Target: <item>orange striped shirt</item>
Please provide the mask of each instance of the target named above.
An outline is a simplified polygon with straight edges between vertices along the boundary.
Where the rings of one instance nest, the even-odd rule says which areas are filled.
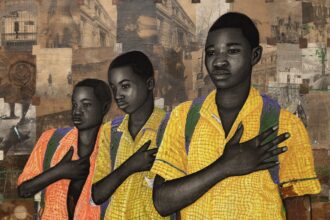
[[[45,199],[44,197],[45,204],[44,209],[40,212],[42,220],[61,220],[68,219],[67,206],[67,197],[70,180],[62,179],[46,187],[45,192]],[[100,219],[100,213],[99,206],[90,205],[91,191],[91,183],[94,171],[95,160],[98,149],[98,144],[95,144],[94,150],[90,158],[90,171],[76,206],[75,210],[74,219],[82,219],[86,220],[93,219]],[[42,134],[35,146],[26,164],[22,173],[18,179],[18,185],[25,181],[33,178],[43,172],[43,164],[45,152],[49,141],[56,129],[50,129]],[[75,160],[79,159],[77,152],[77,145],[78,131],[75,127],[65,135],[60,142],[58,147],[53,156],[51,163],[51,167],[52,167],[59,163],[65,154],[66,154],[72,145],[74,149],[74,153],[72,159]],[[98,139],[97,137],[96,143],[98,143]]]

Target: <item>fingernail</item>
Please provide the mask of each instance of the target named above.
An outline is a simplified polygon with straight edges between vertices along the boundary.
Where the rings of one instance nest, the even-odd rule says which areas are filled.
[[[288,134],[287,132],[285,135],[285,138],[289,138],[290,136],[289,132]]]
[[[278,129],[278,125],[276,125],[272,127],[273,132],[274,131]]]
[[[240,129],[242,126],[242,122],[240,122],[238,128]]]

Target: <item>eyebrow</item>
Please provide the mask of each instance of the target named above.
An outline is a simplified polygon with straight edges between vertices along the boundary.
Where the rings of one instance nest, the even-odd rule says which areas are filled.
[[[240,46],[242,44],[238,43],[228,43],[227,46]]]
[[[227,47],[234,46],[241,46],[241,44],[239,43],[234,42],[230,43],[227,43],[226,45]],[[208,46],[204,49],[207,50],[212,47],[214,47],[214,45],[213,44]]]
[[[131,80],[123,79],[125,80],[121,80],[118,84],[121,84],[125,82],[129,82]]]
[[[80,101],[92,101],[92,99],[85,98]]]
[[[214,45],[210,45],[206,47],[205,50],[207,50],[211,47],[214,47]]]

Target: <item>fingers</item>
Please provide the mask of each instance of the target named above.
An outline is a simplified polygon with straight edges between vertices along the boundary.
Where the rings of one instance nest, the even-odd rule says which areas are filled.
[[[272,140],[266,143],[261,145],[262,148],[267,151],[271,149],[275,146],[283,142],[289,138],[290,136],[290,134],[288,133],[283,133]]]
[[[239,143],[243,133],[244,129],[243,125],[242,124],[241,122],[233,137],[228,141],[227,145],[234,145]]]
[[[265,131],[258,135],[257,138],[259,142],[260,143],[266,139],[271,135],[278,130],[278,124],[275,125],[269,128]]]
[[[142,152],[147,150],[151,143],[151,140],[148,141],[142,145],[142,147],[136,152]]]
[[[73,146],[71,146],[69,150],[65,155],[62,160],[71,160],[73,155]]]
[[[267,162],[272,159],[274,159],[272,158],[287,151],[288,149],[285,145],[284,147],[278,148],[275,149],[270,151],[266,151],[265,154],[261,157],[261,161],[266,162]]]
[[[147,151],[148,153],[149,154],[155,156],[157,154],[158,150],[158,148],[155,148]]]
[[[259,170],[263,170],[271,168],[276,166],[280,163],[277,161],[272,161],[274,162],[263,163],[259,165],[256,169],[256,171]]]

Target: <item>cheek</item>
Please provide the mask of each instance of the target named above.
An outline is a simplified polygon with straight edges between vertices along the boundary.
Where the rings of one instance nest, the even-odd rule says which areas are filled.
[[[240,58],[233,59],[230,61],[231,65],[232,70],[233,69],[240,70],[247,69],[248,65],[249,64],[247,60],[242,57],[238,57]]]
[[[208,70],[212,68],[212,64],[214,59],[210,58],[207,58],[205,61],[205,65]]]
[[[94,119],[99,117],[101,113],[102,113],[101,108],[93,108],[89,109],[87,112],[86,110],[86,115],[90,116],[89,117],[89,118],[93,118]]]

